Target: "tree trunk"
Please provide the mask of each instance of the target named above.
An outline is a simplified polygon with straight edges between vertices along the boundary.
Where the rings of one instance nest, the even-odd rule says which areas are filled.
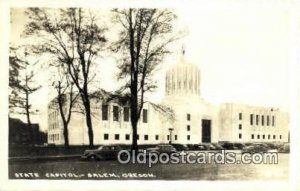
[[[63,126],[64,128],[63,132],[64,136],[64,144],[65,148],[69,148],[69,144],[68,129],[68,123],[67,122],[63,122]]]
[[[137,87],[137,83],[134,79],[132,86],[131,84],[131,117],[132,133],[133,137],[132,138],[132,147],[131,149],[133,152],[134,150],[137,155],[138,151],[137,135],[138,115],[138,104]],[[135,73],[134,76],[136,80],[137,78],[136,74]]]
[[[34,145],[32,144],[34,144],[34,140],[32,139],[34,139],[32,126],[30,118],[30,114],[29,101],[29,95],[28,91],[25,91],[26,99],[25,107],[27,120],[27,125],[30,135],[30,142],[29,140],[30,144]]]
[[[88,97],[88,95],[83,95],[82,98],[85,109],[86,117],[86,123],[88,130],[89,142],[89,146],[92,147],[94,146],[93,138],[94,138],[93,130],[92,125],[91,114],[90,105],[90,101]]]

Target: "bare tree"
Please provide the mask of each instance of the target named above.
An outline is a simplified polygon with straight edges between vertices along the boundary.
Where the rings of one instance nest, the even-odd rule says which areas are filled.
[[[119,67],[120,71],[119,75],[119,79],[128,79],[123,89],[129,89],[130,95],[131,122],[133,133],[132,146],[132,150],[138,151],[137,136],[137,126],[139,118],[140,118],[144,103],[145,93],[152,91],[157,87],[156,83],[153,79],[153,75],[157,67],[163,60],[166,55],[170,53],[168,45],[179,38],[178,33],[174,35],[173,28],[173,22],[176,18],[176,15],[172,12],[168,10],[148,9],[128,9],[124,10],[114,10],[115,14],[115,21],[120,24],[121,28],[119,35],[119,40],[112,49],[123,53],[123,60]]]
[[[95,59],[99,54],[105,44],[106,40],[104,33],[106,29],[103,27],[99,27],[95,16],[90,12],[85,11],[79,8],[72,8],[56,10],[51,10],[36,8],[30,8],[27,12],[31,21],[27,24],[26,33],[31,36],[35,34],[36,36],[40,37],[41,40],[39,44],[33,47],[36,53],[50,54],[57,59],[59,64],[63,64],[66,68],[71,80],[77,88],[79,93],[85,110],[86,124],[88,129],[89,141],[89,145],[93,147],[93,136],[94,138],[91,114],[91,110],[89,92],[89,84],[93,79],[91,68],[96,65]],[[60,12],[57,14],[53,14],[56,12]]]
[[[55,103],[59,110],[60,116],[62,120],[63,126],[64,144],[65,148],[69,148],[69,133],[68,126],[71,119],[71,115],[73,111],[74,105],[76,102],[79,95],[78,93],[76,94],[73,89],[74,85],[67,77],[67,73],[66,75],[62,76],[61,75],[59,80],[53,83],[54,86],[57,92],[57,96],[56,101]]]
[[[31,114],[36,114],[38,110],[33,110],[30,101],[30,95],[32,94],[41,88],[41,86],[37,85],[34,79],[35,73],[27,68],[31,65],[35,65],[37,63],[32,63],[26,60],[28,54],[25,49],[24,58],[16,54],[15,49],[11,48],[10,53],[9,62],[10,60],[9,71],[9,85],[10,89],[9,102],[10,112],[18,114],[26,115],[27,122],[28,128],[30,131],[30,136],[32,143],[34,142],[32,125],[31,120]]]

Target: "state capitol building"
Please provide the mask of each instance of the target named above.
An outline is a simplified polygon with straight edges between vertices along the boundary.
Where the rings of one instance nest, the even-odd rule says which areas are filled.
[[[216,106],[209,103],[201,97],[200,85],[201,75],[199,68],[195,65],[187,62],[183,54],[179,63],[173,66],[166,72],[165,81],[165,96],[159,104],[145,103],[143,108],[138,126],[138,144],[155,144],[166,143],[195,144],[206,142],[222,142],[226,141],[243,143],[248,142],[288,142],[289,126],[289,118],[288,113],[280,110],[269,107],[260,107],[248,105],[231,103],[224,103]],[[128,105],[122,105],[118,100],[107,102],[102,96],[97,99],[91,99],[91,103],[93,111],[92,119],[93,123],[94,139],[94,144],[132,144],[132,130],[130,120],[130,110]],[[64,145],[63,127],[58,108],[53,106],[55,102],[53,99],[48,105],[48,144]],[[70,145],[89,145],[87,129],[85,121],[85,115],[80,113],[72,113],[72,117],[69,125],[69,141]]]

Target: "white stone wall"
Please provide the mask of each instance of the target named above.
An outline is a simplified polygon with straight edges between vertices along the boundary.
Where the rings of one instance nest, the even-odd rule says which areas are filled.
[[[129,115],[129,121],[124,121],[124,107],[111,101],[108,105],[108,120],[102,120],[102,102],[97,102],[93,100],[91,101],[92,109],[92,119],[94,138],[94,145],[105,144],[131,144],[132,140],[132,131],[130,119],[130,112]],[[145,103],[143,109],[147,109],[147,123],[143,122],[143,113],[142,111],[138,126],[139,144],[151,144],[168,143],[167,137],[169,134],[169,128],[172,127],[170,120],[163,112],[156,109],[149,103]],[[69,130],[69,145],[88,145],[89,143],[88,131],[85,119],[85,115],[81,113],[75,112],[72,115],[68,128]],[[49,107],[49,112],[57,115],[54,119],[50,114],[48,117],[49,124],[48,131],[48,143],[60,145],[64,144],[63,131],[63,127],[59,113],[58,108]],[[114,122],[113,118],[113,106],[119,106],[119,120]],[[50,135],[58,136],[54,139],[49,139]],[[108,134],[108,139],[105,141],[104,134]],[[57,124],[56,128],[52,128],[52,124]],[[129,140],[126,139],[126,135],[129,135]],[[159,136],[157,140],[155,137]],[[114,136],[120,136],[118,138]]]
[[[289,122],[288,117],[288,113],[277,109],[266,107],[251,106],[239,104],[222,104],[220,111],[220,141],[243,142],[288,142]],[[252,126],[250,120],[252,114],[253,116],[253,121]],[[267,119],[269,115],[269,124],[267,124]],[[274,116],[274,125],[271,123]],[[239,118],[240,112],[242,116],[242,119]],[[258,123],[256,119],[258,115]]]

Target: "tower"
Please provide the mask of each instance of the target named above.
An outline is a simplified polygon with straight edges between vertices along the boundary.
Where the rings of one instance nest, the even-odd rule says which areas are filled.
[[[165,80],[166,89],[165,87],[166,93],[165,91],[166,96],[189,96],[187,95],[196,96],[200,96],[200,72],[197,66],[193,64],[187,62],[185,58],[185,50],[183,47],[181,55],[180,62],[172,67],[166,74],[166,82]]]

